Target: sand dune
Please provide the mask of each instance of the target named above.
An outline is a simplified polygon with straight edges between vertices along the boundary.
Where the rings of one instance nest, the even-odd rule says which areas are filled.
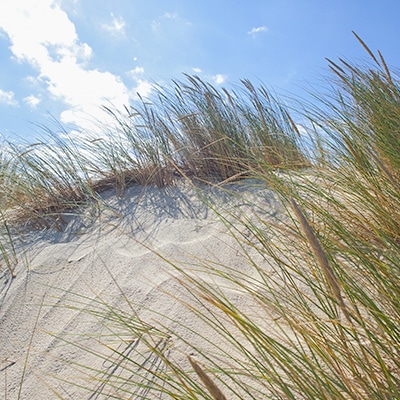
[[[163,323],[173,329],[184,325],[214,340],[210,328],[201,325],[178,299],[187,296],[177,282],[180,272],[161,258],[172,260],[192,276],[198,276],[213,285],[223,285],[230,298],[251,310],[251,301],[247,301],[244,295],[235,289],[226,288],[226,283],[198,268],[199,259],[223,264],[233,269],[251,274],[251,268],[238,250],[238,246],[212,208],[225,212],[229,219],[229,210],[251,214],[251,210],[261,205],[268,220],[282,212],[279,202],[271,190],[249,184],[231,185],[224,187],[236,195],[216,188],[208,188],[201,196],[189,184],[182,183],[165,189],[136,187],[129,188],[123,198],[116,197],[112,191],[104,193],[104,204],[96,216],[88,211],[77,217],[70,217],[64,231],[47,230],[43,231],[33,230],[24,232],[15,279],[11,281],[4,275],[1,280],[0,334],[2,345],[0,351],[0,382],[8,399],[16,399],[21,389],[21,399],[50,399],[60,397],[73,399],[108,398],[107,391],[92,377],[83,375],[77,366],[83,364],[110,374],[111,364],[107,365],[105,343],[118,347],[118,337],[107,338],[110,321],[94,315],[89,310],[97,310],[103,302],[131,314],[133,309],[143,320],[156,324]],[[172,346],[178,358],[187,350],[184,343],[178,340]],[[200,339],[187,330],[186,337],[195,343]],[[90,352],[100,352],[106,359],[98,358]],[[207,206],[206,197],[212,207]],[[202,346],[213,346],[198,342]],[[73,386],[69,382],[84,386]]]

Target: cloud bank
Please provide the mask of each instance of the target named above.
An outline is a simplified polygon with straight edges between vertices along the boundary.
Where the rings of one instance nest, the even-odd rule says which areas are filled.
[[[0,27],[8,36],[11,43],[10,50],[15,60],[21,63],[27,63],[37,71],[35,78],[37,82],[45,87],[50,97],[57,101],[63,101],[67,108],[60,115],[61,122],[72,123],[84,128],[90,115],[96,118],[103,114],[99,107],[107,102],[117,107],[129,104],[130,91],[123,82],[120,77],[107,71],[100,71],[96,69],[89,69],[85,66],[92,56],[92,48],[86,43],[81,41],[78,36],[74,25],[67,15],[54,0],[19,0],[17,4],[6,1],[0,3]],[[13,105],[17,103],[12,92],[0,91],[0,101]],[[114,31],[122,31],[124,27],[124,22],[114,17],[112,23],[108,28]],[[23,100],[32,107],[38,104],[38,98],[32,95]],[[143,81],[136,81],[138,87],[144,87]]]

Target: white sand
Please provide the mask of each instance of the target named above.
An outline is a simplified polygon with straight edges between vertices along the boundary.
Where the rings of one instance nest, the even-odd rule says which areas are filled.
[[[6,399],[17,399],[21,389],[21,399],[42,400],[58,398],[56,394],[68,399],[110,398],[106,388],[101,395],[101,384],[93,378],[97,373],[87,371],[92,377],[84,376],[76,364],[82,364],[112,374],[111,364],[80,348],[81,346],[110,357],[102,342],[119,349],[121,342],[116,335],[112,338],[104,336],[112,329],[124,333],[106,318],[93,316],[87,311],[97,307],[94,299],[103,301],[126,312],[129,317],[137,313],[143,320],[156,325],[163,322],[172,329],[181,329],[181,323],[216,341],[210,328],[201,325],[174,296],[182,299],[184,295],[175,279],[180,273],[156,254],[150,248],[171,260],[177,260],[177,264],[198,262],[197,258],[219,262],[241,272],[253,273],[234,240],[226,234],[227,228],[210,208],[205,205],[189,185],[182,184],[164,189],[133,187],[128,190],[123,198],[116,198],[110,191],[104,195],[106,206],[96,217],[85,216],[70,218],[67,226],[63,232],[52,230],[26,232],[16,268],[16,278],[10,282],[5,273],[0,281],[0,398],[4,394]],[[251,215],[251,200],[264,207],[264,220],[273,220],[275,214],[281,213],[281,208],[275,195],[269,189],[250,187],[243,184],[227,187],[245,197],[236,198],[216,189],[210,189],[206,192],[219,212],[223,207]],[[182,357],[185,352],[193,351],[175,338],[171,346],[172,357]],[[192,275],[199,274],[206,281],[216,285],[224,283],[186,264],[184,269]],[[227,288],[226,293],[243,307],[251,306],[239,291]],[[195,334],[188,331],[182,335],[195,343],[199,340]],[[146,395],[143,389],[137,388],[137,397]],[[96,387],[100,394],[91,396]],[[154,314],[150,310],[160,312],[164,317]],[[85,385],[76,387],[68,382]],[[67,344],[66,341],[74,342],[75,346]],[[102,313],[108,313],[104,305]]]

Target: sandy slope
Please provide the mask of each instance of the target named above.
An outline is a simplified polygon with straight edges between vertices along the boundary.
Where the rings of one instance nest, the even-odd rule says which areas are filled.
[[[4,274],[0,282],[0,391],[8,399],[17,399],[21,389],[21,399],[52,399],[58,396],[69,399],[109,398],[109,393],[95,377],[104,376],[93,371],[86,377],[78,367],[80,363],[108,374],[117,374],[108,361],[95,356],[90,352],[98,351],[110,357],[102,343],[118,348],[122,340],[105,336],[112,328],[117,335],[120,329],[106,318],[95,316],[88,311],[100,308],[107,314],[106,306],[99,306],[99,301],[112,305],[132,316],[136,312],[144,320],[156,323],[163,322],[170,327],[178,329],[183,324],[215,340],[207,327],[203,326],[172,296],[183,298],[184,294],[174,278],[180,273],[149,249],[154,250],[171,260],[175,260],[193,275],[197,274],[214,285],[219,285],[218,279],[197,270],[197,258],[220,262],[232,268],[251,274],[251,268],[240,253],[234,240],[227,233],[227,228],[189,185],[184,183],[164,189],[135,187],[129,189],[123,198],[116,198],[111,191],[104,195],[105,206],[97,216],[86,215],[72,218],[63,232],[51,230],[26,232],[15,279],[9,282]],[[251,214],[253,200],[265,210],[264,219],[273,219],[275,214],[281,212],[279,202],[271,191],[265,188],[255,188],[242,184],[226,187],[242,197],[236,197],[216,189],[208,189],[205,194],[217,210],[228,209]],[[245,307],[247,301],[240,292],[227,288],[230,297]],[[187,350],[185,344],[175,340],[171,346],[177,357]],[[188,331],[185,336],[195,343],[199,339]],[[137,387],[137,394],[146,397],[145,390]],[[156,310],[165,316],[155,315],[149,310]],[[84,387],[76,387],[68,382],[73,382]],[[121,333],[126,340],[126,331]],[[74,342],[74,347],[65,342]]]

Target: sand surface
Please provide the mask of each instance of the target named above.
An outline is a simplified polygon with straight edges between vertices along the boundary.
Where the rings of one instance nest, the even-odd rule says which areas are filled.
[[[105,399],[111,397],[110,389],[102,386],[104,377],[119,373],[108,360],[110,356],[109,347],[116,349],[128,342],[129,329],[117,325],[108,306],[118,309],[129,319],[138,316],[144,321],[178,330],[184,325],[190,328],[182,337],[196,344],[199,339],[194,332],[199,332],[212,343],[198,345],[212,348],[217,339],[208,326],[203,326],[179,300],[191,297],[176,282],[182,273],[172,265],[165,261],[163,257],[184,268],[185,273],[216,286],[220,284],[232,300],[251,311],[251,305],[243,294],[199,268],[199,259],[217,263],[250,275],[252,270],[234,239],[227,234],[228,228],[216,214],[214,208],[229,217],[229,210],[251,216],[256,205],[261,207],[264,221],[273,220],[282,213],[281,205],[272,191],[265,187],[244,183],[225,186],[236,195],[214,188],[207,189],[204,194],[214,207],[209,207],[189,184],[182,183],[168,188],[130,187],[121,199],[111,191],[104,194],[104,204],[98,212],[83,211],[83,215],[68,218],[68,223],[63,230],[25,230],[22,242],[18,244],[19,256],[15,279],[10,280],[4,270],[0,282],[0,396],[9,399]],[[174,338],[173,343],[163,343],[171,348],[171,357],[184,357],[190,350],[184,342]],[[131,396],[120,392],[121,398],[147,398],[144,388],[132,386],[129,390],[137,393]],[[80,365],[88,366],[93,369],[83,373]],[[128,354],[132,349],[123,347],[120,354]],[[140,362],[145,366],[152,361],[144,359]],[[148,398],[156,398],[150,393]]]

